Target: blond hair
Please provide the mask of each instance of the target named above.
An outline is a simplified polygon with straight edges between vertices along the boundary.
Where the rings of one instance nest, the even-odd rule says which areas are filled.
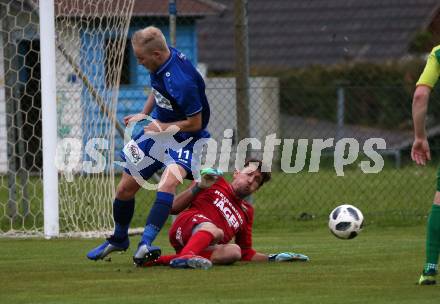
[[[133,35],[131,40],[133,45],[142,48],[146,51],[153,51],[157,50],[162,51],[167,51],[168,48],[165,37],[160,29],[156,28],[158,27],[151,26],[146,27],[146,28],[136,31]]]

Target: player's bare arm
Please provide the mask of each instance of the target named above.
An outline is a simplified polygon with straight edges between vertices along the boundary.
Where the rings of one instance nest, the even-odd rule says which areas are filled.
[[[171,211],[171,214],[175,215],[179,213],[185,209],[189,206],[194,196],[194,188],[198,186],[194,182],[191,186],[184,191],[180,193],[175,197]]]
[[[305,262],[309,261],[309,257],[303,254],[291,252],[285,252],[274,254],[266,254],[258,252],[251,258],[250,262],[294,262],[296,261]]]
[[[195,115],[187,118],[187,119],[170,123],[166,123],[162,122],[156,120],[155,123],[150,124],[144,128],[145,132],[159,132],[164,131],[171,127],[173,128],[177,127],[179,132],[193,132],[201,130],[202,126],[202,115],[203,114],[199,113]]]
[[[134,122],[139,121],[146,118],[146,115],[149,115],[153,109],[154,105],[154,95],[152,94],[150,94],[145,104],[142,112],[141,113],[131,114],[124,117],[124,124],[126,125],[131,122]]]
[[[155,102],[154,99],[154,94],[150,93],[146,102],[143,109],[142,114],[149,115],[152,111],[154,107]]]
[[[263,253],[257,252],[251,259],[250,261],[253,262],[267,262],[268,260],[268,255],[267,255]]]
[[[419,85],[416,89],[414,94],[412,106],[412,110],[414,127],[414,141],[411,152],[411,156],[414,161],[419,165],[425,165],[427,161],[431,159],[429,146],[427,138],[425,123],[429,99],[431,88],[427,86],[423,85]]]
[[[194,197],[200,190],[209,188],[216,182],[219,176],[223,175],[223,172],[219,170],[211,168],[206,168],[201,171],[201,178],[199,182],[195,182],[190,185],[186,190],[178,194],[174,199],[171,214],[178,214],[189,206]]]

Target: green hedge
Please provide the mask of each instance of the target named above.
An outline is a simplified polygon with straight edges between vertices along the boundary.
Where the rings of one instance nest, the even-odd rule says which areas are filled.
[[[385,128],[393,128],[406,129],[411,126],[411,100],[415,85],[424,66],[424,60],[416,59],[407,61],[401,62],[395,61],[381,64],[365,63],[348,64],[333,66],[317,66],[280,72],[276,74],[280,79],[280,89],[281,109],[283,113],[332,121],[336,121],[337,88],[342,86],[345,91],[345,123],[366,125]],[[430,113],[440,112],[440,103],[431,102]],[[434,98],[438,99],[439,94],[434,94]]]

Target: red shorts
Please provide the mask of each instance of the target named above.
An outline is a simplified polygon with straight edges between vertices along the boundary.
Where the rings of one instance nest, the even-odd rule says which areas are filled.
[[[169,239],[172,246],[173,246],[178,254],[186,244],[192,235],[193,229],[196,225],[207,222],[212,222],[210,219],[196,210],[186,210],[179,214],[172,226],[169,232]]]

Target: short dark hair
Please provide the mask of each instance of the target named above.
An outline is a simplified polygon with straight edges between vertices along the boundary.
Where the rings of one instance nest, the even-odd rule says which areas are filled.
[[[262,172],[262,164],[263,164],[261,160],[256,158],[247,158],[245,162],[244,167],[248,167],[251,164],[258,164],[257,169],[258,170],[259,170],[262,176],[262,179],[259,186],[260,187],[265,183],[271,180],[271,172]]]

